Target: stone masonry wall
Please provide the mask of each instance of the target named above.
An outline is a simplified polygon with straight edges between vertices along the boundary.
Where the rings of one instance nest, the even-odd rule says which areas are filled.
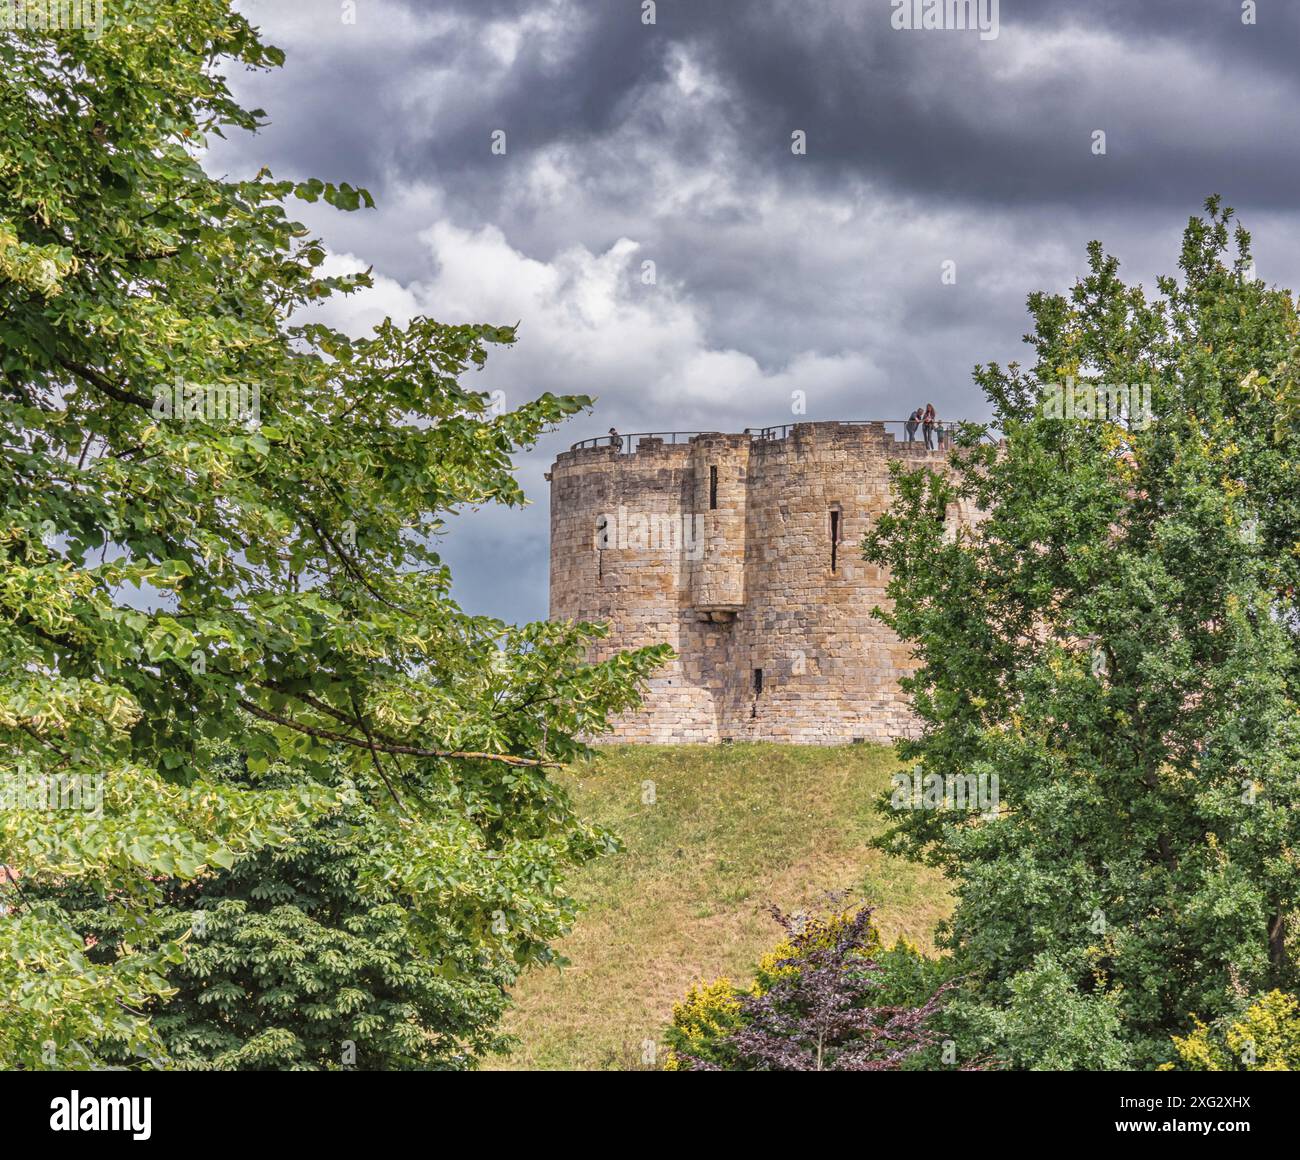
[[[598,446],[561,453],[551,471],[551,619],[606,620],[611,631],[592,656],[666,641],[679,656],[652,680],[642,709],[618,720],[607,740],[643,743],[715,742],[728,739],[838,745],[859,739],[886,743],[916,727],[897,681],[914,667],[908,647],[871,615],[874,606],[886,607],[884,571],[861,560],[860,543],[870,523],[888,504],[890,459],[945,469],[944,454],[894,439],[881,424],[802,423],[778,439],[709,433],[678,444],[643,440],[633,452]],[[832,526],[839,533],[832,560]]]

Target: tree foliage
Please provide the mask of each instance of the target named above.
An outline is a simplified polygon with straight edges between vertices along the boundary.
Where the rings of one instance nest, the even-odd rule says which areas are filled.
[[[513,963],[480,964],[478,933],[385,882],[387,826],[381,810],[350,788],[345,806],[325,818],[296,828],[292,841],[267,847],[222,872],[162,882],[153,917],[158,939],[181,945],[185,954],[165,967],[169,996],[153,1005],[151,1022],[172,1065],[192,1069],[278,1070],[340,1068],[371,1070],[462,1069],[506,1043],[496,1028],[518,969]],[[89,933],[89,960],[109,960],[133,933],[134,914],[104,905],[96,891],[57,885],[44,891],[72,915],[74,926]],[[267,789],[292,780],[291,768],[279,767],[261,776],[232,773],[230,779]],[[101,1041],[101,1050],[121,1062],[130,1061],[129,1045]],[[591,854],[609,840],[592,830]]]
[[[1249,235],[1215,198],[1184,233],[1179,276],[1159,278],[1156,296],[1120,280],[1118,262],[1091,243],[1086,274],[1067,295],[1031,294],[1033,365],[976,368],[1006,442],[1000,449],[966,439],[953,455],[965,476],[949,481],[932,472],[896,472],[897,504],[871,531],[865,555],[893,571],[885,620],[914,645],[920,668],[906,684],[924,729],[900,751],[930,774],[999,778],[1000,811],[993,819],[963,810],[896,811],[884,847],[946,869],[958,901],[946,940],[989,1004],[1006,1009],[1037,978],[1053,992],[1105,999],[1093,1011],[1116,1020],[1125,1053],[1140,1067],[1168,1058],[1171,1036],[1235,1010],[1241,996],[1272,988],[1296,992],[1296,915],[1300,894],[1300,437],[1296,405],[1300,326],[1292,295],[1254,278]],[[1131,404],[1149,390],[1151,424],[1136,406],[1088,418],[1051,408],[1051,383],[1079,389],[1124,386]],[[945,537],[940,520],[958,500],[983,513],[979,529]]]
[[[459,610],[435,544],[445,513],[471,504],[523,502],[510,456],[590,400],[546,395],[499,416],[460,380],[515,330],[417,318],[355,340],[300,313],[333,294],[362,291],[370,278],[324,276],[325,249],[286,209],[293,198],[355,210],[373,203],[347,183],[209,177],[198,154],[213,134],[257,128],[264,115],[234,102],[222,69],[275,67],[284,59],[224,0],[121,1],[99,38],[74,31],[0,34],[0,432],[0,772],[20,793],[86,778],[99,808],[0,811],[0,862],[9,865],[0,930],[0,1065],[91,1066],[106,1042],[139,1058],[161,1059],[165,1047],[141,1012],[169,990],[169,970],[205,959],[167,917],[177,889],[202,894],[218,871],[234,871],[218,890],[213,930],[232,932],[253,919],[239,904],[254,867],[312,853],[351,874],[381,928],[388,904],[411,909],[397,937],[413,940],[451,986],[479,994],[539,960],[572,916],[560,873],[609,844],[577,819],[545,768],[573,756],[610,713],[631,705],[661,649],[583,664],[593,626],[509,626]],[[271,849],[303,841],[303,827],[348,821],[364,808],[369,845],[364,860],[312,846],[281,856]],[[312,921],[318,893],[298,916],[263,914],[267,945]],[[251,774],[292,771],[267,787],[227,776],[231,752]],[[108,916],[121,933],[88,955],[85,935]],[[256,412],[231,416],[212,404],[233,394]],[[99,901],[100,917],[84,921],[86,891]]]

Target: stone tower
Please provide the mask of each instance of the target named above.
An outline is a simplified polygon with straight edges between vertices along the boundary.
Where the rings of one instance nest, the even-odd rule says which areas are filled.
[[[873,606],[887,606],[884,570],[861,561],[859,545],[872,520],[889,505],[889,460],[946,469],[946,454],[895,438],[883,423],[815,422],[751,432],[629,436],[623,449],[598,439],[559,455],[551,471],[550,618],[607,621],[611,630],[596,656],[666,641],[678,656],[652,680],[642,709],[618,720],[608,740],[646,743],[714,742],[731,739],[835,744],[859,739],[885,743],[915,727],[897,680],[913,667],[908,647],[872,615]],[[952,511],[948,518],[968,522],[973,513]]]

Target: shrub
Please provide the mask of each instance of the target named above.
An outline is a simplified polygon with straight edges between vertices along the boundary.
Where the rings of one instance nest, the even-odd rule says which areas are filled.
[[[726,978],[692,988],[683,1003],[675,1006],[667,1070],[873,1071],[898,1069],[913,1057],[938,1043],[938,1034],[929,1024],[949,984],[943,984],[919,1004],[883,1002],[925,978],[915,947],[901,947],[884,953],[868,906],[824,917],[789,916],[774,907],[771,912],[787,937],[759,962],[754,984],[747,990],[736,989]],[[890,958],[890,968],[882,967],[880,957]]]
[[[1239,1016],[1220,1019],[1211,1026],[1197,1019],[1195,1030],[1186,1037],[1172,1037],[1178,1062],[1162,1065],[1161,1070],[1222,1071],[1300,1071],[1300,1005],[1295,996],[1274,989],[1257,997]]]
[[[673,1022],[666,1035],[669,1045],[665,1071],[689,1070],[693,1061],[704,1060],[729,1070],[726,1066],[735,1062],[735,1052],[728,1039],[741,1025],[741,997],[744,993],[733,986],[731,980],[725,976],[708,983],[692,984],[684,1000],[673,1007]]]

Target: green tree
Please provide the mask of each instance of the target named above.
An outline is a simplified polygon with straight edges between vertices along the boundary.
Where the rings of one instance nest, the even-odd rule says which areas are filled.
[[[975,368],[1007,443],[998,449],[968,436],[953,455],[965,476],[949,481],[932,472],[896,472],[897,503],[868,536],[865,555],[893,570],[885,620],[913,645],[921,667],[906,684],[924,727],[900,752],[931,774],[998,778],[1000,804],[996,818],[965,810],[898,811],[883,846],[946,869],[958,900],[946,940],[988,1004],[1003,1008],[1033,992],[1049,955],[1052,992],[1104,999],[1098,1043],[1117,1032],[1135,1064],[1146,1067],[1169,1057],[1171,1036],[1236,1009],[1241,995],[1272,988],[1296,991],[1295,925],[1300,896],[1300,689],[1300,431],[1294,407],[1299,325],[1292,295],[1255,280],[1248,237],[1215,198],[1184,234],[1179,277],[1161,277],[1155,297],[1120,280],[1117,261],[1092,242],[1087,273],[1068,295],[1031,294],[1035,365]],[[943,519],[959,501],[983,515],[977,531],[944,535]],[[1094,401],[1092,412],[1063,406],[1053,383]],[[1129,389],[1096,407],[1096,385]]]
[[[157,939],[183,945],[185,955],[165,968],[170,995],[152,1006],[152,1023],[172,1064],[183,1068],[265,1070],[348,1067],[367,1070],[462,1069],[505,1044],[496,1027],[518,970],[513,963],[478,964],[481,942],[475,932],[386,883],[384,844],[390,837],[383,811],[340,781],[348,802],[331,816],[297,827],[290,842],[264,848],[225,871],[162,883],[154,914]],[[91,936],[88,960],[111,961],[117,946],[134,935],[132,912],[106,905],[96,890],[55,884],[40,892],[61,904],[77,928]],[[294,770],[278,766],[263,776],[232,772],[230,780],[270,789],[293,781]],[[101,1051],[121,1062],[131,1060],[129,1044],[100,1040]]]
[[[608,847],[609,838],[581,823],[545,771],[581,750],[578,739],[630,704],[662,649],[584,664],[593,626],[505,624],[464,614],[449,598],[450,577],[434,546],[445,512],[485,502],[522,503],[510,456],[590,400],[547,395],[500,416],[459,380],[514,330],[416,319],[356,341],[299,313],[333,293],[363,290],[369,277],[323,277],[324,247],[285,211],[290,197],[356,211],[372,199],[348,184],[208,177],[197,154],[213,133],[256,129],[263,115],[232,100],[222,67],[272,68],[283,60],[225,0],[120,1],[99,38],[78,31],[0,34],[0,462],[0,775],[18,804],[73,784],[94,808],[0,810],[0,893],[0,1067],[79,1066],[119,1052],[161,1059],[165,1047],[142,1011],[162,997],[191,940],[170,939],[165,893],[178,881],[202,882],[349,810],[351,797],[365,803],[370,849],[355,871],[369,907],[388,897],[412,913],[405,929],[450,982],[476,994],[543,960],[574,912],[560,885],[564,869]],[[290,770],[274,787],[251,786],[223,772],[233,751],[251,774]],[[126,934],[88,954],[85,935],[110,912]],[[94,923],[80,922],[87,892],[100,903]]]

